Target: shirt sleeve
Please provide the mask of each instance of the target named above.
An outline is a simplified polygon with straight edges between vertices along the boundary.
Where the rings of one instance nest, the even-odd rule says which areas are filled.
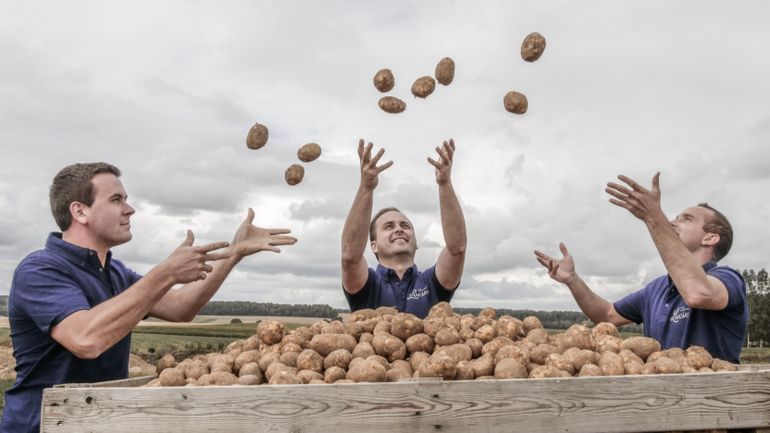
[[[362,289],[358,292],[354,294],[351,294],[343,288],[343,292],[348,302],[351,312],[367,308],[376,308],[375,304],[376,288],[375,290],[376,282],[376,272],[369,267],[367,280]]]
[[[709,270],[708,274],[720,280],[726,288],[728,293],[728,303],[725,309],[729,309],[743,306],[746,301],[746,291],[745,282],[742,277],[737,271],[725,266],[720,266]]]
[[[638,290],[628,295],[614,303],[613,306],[618,313],[625,318],[633,322],[638,324],[643,322],[643,315],[646,295],[645,293],[645,289]]]
[[[452,290],[448,290],[442,286],[437,277],[435,270],[435,265],[424,272],[431,274],[428,280],[430,282],[432,290],[436,295],[438,302],[450,302],[453,296],[456,289],[459,285]]]
[[[13,288],[18,307],[34,322],[41,332],[50,333],[50,329],[74,312],[91,309],[91,307],[82,289],[68,271],[52,263],[29,262],[22,265],[16,275]]]

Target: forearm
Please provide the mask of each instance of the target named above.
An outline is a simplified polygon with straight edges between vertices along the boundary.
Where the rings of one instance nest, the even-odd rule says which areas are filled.
[[[595,323],[606,322],[613,322],[612,312],[615,308],[606,300],[592,291],[581,277],[576,274],[571,281],[566,283],[578,305],[582,312],[591,320]]]
[[[699,304],[701,300],[710,298],[716,295],[717,289],[710,284],[701,264],[682,242],[671,224],[662,215],[645,222],[653,241],[668,272],[684,300],[690,305]]]
[[[458,199],[450,181],[444,184],[439,185],[439,200],[442,228],[445,243],[447,251],[453,255],[461,255],[465,253],[467,244],[466,226],[464,216]]]
[[[212,263],[213,269],[205,279],[186,284],[178,289],[168,291],[156,305],[150,311],[151,316],[174,322],[190,322],[209,301],[220,288],[226,278],[241,259],[238,255],[232,257]]]
[[[156,267],[144,277],[122,293],[87,310],[79,311],[70,315],[51,330],[52,337],[78,357],[89,359],[96,358],[123,338],[147,315],[150,310],[168,291],[173,285],[173,280],[164,272]]]
[[[348,214],[343,228],[342,239],[342,258],[343,264],[357,262],[363,259],[364,254],[367,242],[369,225],[372,214],[373,198],[373,190],[366,188],[363,185],[359,187],[350,210]]]

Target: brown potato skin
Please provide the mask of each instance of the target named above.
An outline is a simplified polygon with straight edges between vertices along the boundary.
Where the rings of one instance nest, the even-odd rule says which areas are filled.
[[[165,368],[159,376],[159,385],[164,387],[173,386],[182,386],[186,385],[185,376],[182,372],[177,369],[173,368]]]
[[[525,95],[519,92],[515,91],[509,91],[504,97],[504,106],[507,111],[516,114],[520,115],[526,113],[528,107],[528,103],[527,99]]]
[[[304,174],[304,167],[299,164],[291,164],[287,169],[285,173],[285,180],[288,185],[293,186],[299,184],[303,180]]]
[[[435,81],[433,77],[428,76],[424,76],[417,79],[412,86],[411,91],[414,96],[421,98],[425,98],[431,94],[432,94],[435,89]]]
[[[378,103],[379,107],[384,111],[388,113],[395,114],[403,112],[406,108],[406,103],[400,99],[392,96],[385,96],[380,99]]]
[[[455,62],[450,57],[446,57],[441,59],[437,65],[435,71],[435,75],[436,81],[445,86],[451,84],[453,80],[455,72]]]
[[[320,156],[322,151],[320,146],[316,143],[307,143],[298,149],[297,153],[298,159],[304,162],[312,162]]]
[[[388,92],[393,89],[395,82],[394,75],[390,69],[380,69],[375,75],[373,79],[373,84],[377,90],[383,93]]]
[[[533,62],[539,59],[542,55],[546,46],[546,41],[544,37],[536,31],[526,36],[522,43],[520,52],[522,59],[528,62]]]
[[[261,124],[257,123],[251,127],[247,135],[247,139],[246,143],[248,148],[254,150],[258,149],[262,147],[266,144],[268,140],[269,134],[267,127]]]

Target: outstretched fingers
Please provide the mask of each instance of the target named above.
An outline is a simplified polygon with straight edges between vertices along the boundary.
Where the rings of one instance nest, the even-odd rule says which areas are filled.
[[[393,161],[390,161],[378,167],[377,168],[377,172],[378,174],[387,169],[393,165]]]
[[[292,245],[297,242],[297,238],[291,236],[280,235],[276,236],[271,236],[269,243],[269,245]]]

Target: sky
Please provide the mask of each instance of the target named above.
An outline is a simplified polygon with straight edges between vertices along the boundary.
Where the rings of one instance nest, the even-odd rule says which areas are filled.
[[[465,215],[469,239],[464,277],[452,302],[454,306],[550,310],[578,310],[567,288],[551,280],[533,257],[534,248],[556,256],[563,240],[575,258],[577,271],[598,294],[613,302],[666,272],[643,222],[609,202],[603,187],[622,173],[648,186],[656,170],[661,172],[662,209],[670,217],[704,200],[727,215],[736,231],[733,249],[721,263],[741,269],[767,268],[770,174],[770,50],[770,3],[763,1],[391,1],[385,2],[319,1],[0,1],[0,295],[9,293],[14,269],[26,254],[43,247],[48,233],[57,230],[48,205],[48,189],[55,173],[74,162],[106,161],[118,166],[135,213],[132,219],[133,240],[113,249],[116,258],[143,274],[162,261],[181,243],[189,227],[199,243],[229,240],[250,206],[260,227],[288,227],[300,241],[278,253],[261,252],[242,261],[213,299],[347,306],[340,284],[340,233],[359,182],[357,147],[359,137],[372,142],[395,164],[381,175],[373,207],[398,206],[414,223],[418,240],[417,265],[422,269],[433,265],[443,245],[434,170],[425,160],[444,139],[453,138],[457,147],[451,178]],[[456,62],[455,80],[423,100],[414,98],[409,91],[415,78],[432,74],[439,59],[449,56]],[[389,94],[405,100],[407,111],[396,115],[380,111],[372,77],[380,68],[392,69],[397,84]],[[289,187],[282,177],[302,144],[316,141],[323,149],[320,159],[306,164],[303,183]],[[548,40],[540,60],[527,64],[518,54],[523,37],[536,30]],[[246,133],[256,121],[269,127],[270,141],[259,151],[246,148]],[[527,95],[530,109],[523,116],[505,112],[502,99],[511,89]],[[367,251],[370,267],[377,262]]]

